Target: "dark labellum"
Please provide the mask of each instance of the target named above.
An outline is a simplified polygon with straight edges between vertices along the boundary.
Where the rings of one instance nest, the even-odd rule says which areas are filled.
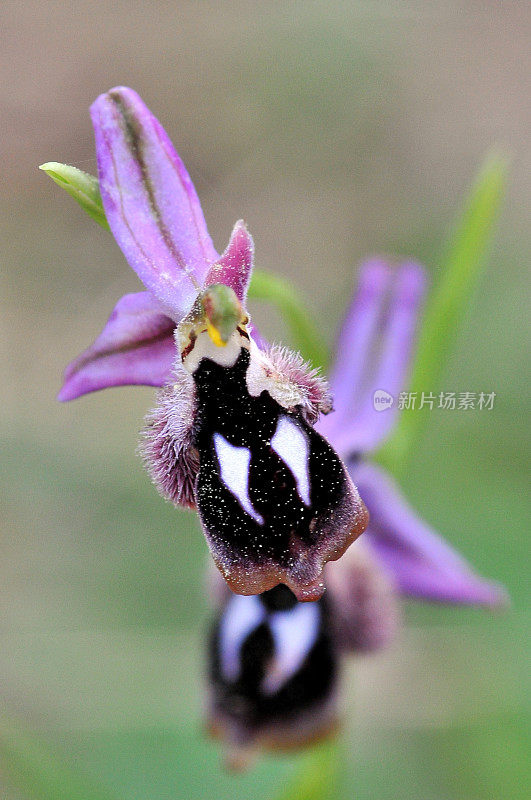
[[[335,650],[329,634],[329,612],[325,597],[313,604],[300,604],[286,586],[279,586],[259,596],[247,597],[237,596],[229,599],[212,632],[209,651],[209,678],[211,691],[210,724],[214,732],[236,744],[248,744],[253,741],[284,748],[298,746],[327,733],[336,725],[333,691],[337,676],[337,662]]]
[[[250,361],[250,351],[243,347],[233,367],[222,366],[208,358],[202,358],[193,375],[196,388],[197,415],[194,425],[194,442],[199,454],[199,470],[196,487],[196,499],[204,531],[216,562],[232,589],[239,594],[256,594],[283,583],[291,588],[299,600],[316,600],[323,592],[320,575],[325,562],[338,558],[367,525],[366,512],[341,461],[331,446],[306,422],[298,408],[286,410],[265,390],[255,397],[247,390],[246,375]]]

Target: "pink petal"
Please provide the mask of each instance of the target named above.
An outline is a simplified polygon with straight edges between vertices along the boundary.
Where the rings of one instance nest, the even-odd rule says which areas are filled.
[[[175,323],[164,314],[159,303],[147,292],[126,295],[119,300],[101,334],[92,345],[72,362],[65,371],[63,386],[58,396],[59,401],[71,400],[93,391],[113,386],[137,384],[160,386],[167,382],[176,354],[176,349],[173,334]]]
[[[345,426],[351,423],[356,401],[363,385],[365,376],[370,360],[372,344],[376,336],[386,294],[392,275],[391,269],[385,261],[375,258],[362,264],[357,286],[338,336],[335,362],[331,373],[330,382],[334,399],[334,412],[321,420],[318,425],[319,431],[334,444],[340,455],[347,452],[342,447],[342,436],[345,430]]]
[[[202,284],[209,267],[218,257],[210,239],[198,198],[188,173],[161,125],[134,91],[125,87],[117,87],[98,97],[90,109],[95,132],[100,184],[105,213],[114,236],[129,263],[149,290],[159,299],[168,315],[177,322],[190,307]]]
[[[241,303],[245,304],[247,291],[253,265],[254,249],[254,242],[243,220],[239,220],[235,225],[228,245],[222,256],[218,260],[209,270],[205,280],[205,287],[217,283],[225,284],[233,289]]]
[[[407,389],[409,368],[411,363],[414,347],[420,310],[426,287],[425,273],[421,266],[414,263],[404,263],[398,268],[391,289],[391,294],[385,319],[382,324],[381,347],[370,380],[358,405],[352,423],[345,432],[343,441],[347,452],[365,452],[374,450],[387,436],[395,425],[398,414],[398,397],[400,392]],[[394,399],[392,406],[375,407],[375,394],[383,391]]]

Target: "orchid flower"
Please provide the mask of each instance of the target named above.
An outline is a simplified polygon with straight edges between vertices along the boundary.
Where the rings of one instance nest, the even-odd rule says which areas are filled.
[[[337,679],[343,654],[377,649],[389,641],[398,625],[398,596],[458,604],[495,606],[505,602],[504,589],[482,578],[413,511],[389,475],[371,459],[397,423],[399,409],[393,400],[407,385],[426,282],[424,270],[418,264],[378,258],[366,262],[339,335],[330,385],[298,355],[278,346],[269,347],[252,326],[245,304],[254,258],[254,243],[243,221],[236,223],[226,250],[219,256],[211,242],[195,188],[161,125],[132,90],[120,87],[100,96],[92,106],[103,217],[146,290],[121,297],[96,342],[69,365],[59,397],[63,402],[106,387],[141,384],[159,387],[156,407],[149,413],[140,448],[148,471],[160,494],[177,505],[196,509],[218,570],[212,583],[218,611],[209,649],[209,728],[228,745],[228,764],[242,768],[256,746],[280,748],[300,746],[337,728]],[[89,179],[87,211],[97,219],[99,197]],[[344,553],[366,528],[365,537]]]
[[[175,504],[196,507],[214,560],[230,587],[237,593],[255,595],[284,582],[300,600],[315,600],[323,594],[322,570],[326,561],[338,559],[367,526],[367,511],[343,463],[328,442],[312,427],[321,413],[331,412],[331,401],[325,381],[297,355],[279,347],[266,348],[250,324],[245,302],[253,260],[254,244],[243,221],[237,222],[226,250],[220,257],[212,245],[196,193],[186,170],[161,126],[134,91],[120,86],[99,97],[92,106],[101,197],[107,221],[126,258],[146,287],[146,291],[121,298],[97,341],[67,368],[59,399],[68,400],[94,390],[116,385],[145,383],[162,387],[143,436],[142,450],[149,473],[161,494]]]
[[[243,594],[256,594],[284,582],[300,600],[318,598],[323,590],[321,571],[326,561],[337,559],[368,524],[364,505],[327,439],[347,465],[351,477],[362,487],[371,515],[366,541],[401,593],[430,600],[489,605],[502,601],[502,589],[477,577],[467,564],[416,516],[387,474],[367,459],[391,431],[399,412],[396,405],[378,411],[373,398],[379,389],[395,397],[406,381],[425,284],[423,268],[410,262],[394,266],[382,258],[369,261],[362,267],[359,286],[341,329],[331,383],[334,405],[327,384],[296,355],[278,347],[268,348],[252,325],[244,307],[254,256],[253,241],[243,221],[237,222],[226,250],[220,257],[212,245],[195,188],[161,125],[132,90],[120,86],[99,97],[92,107],[101,195],[108,223],[126,258],[146,286],[146,291],[121,297],[96,342],[69,365],[58,399],[66,401],[111,385],[142,384],[162,387],[144,433],[142,448],[149,473],[161,494],[176,504],[197,508],[215,560],[232,589]],[[292,523],[299,512],[305,517],[306,532],[294,541],[263,496],[268,491],[263,483],[266,457],[263,451],[257,469],[251,452],[262,448],[275,458],[275,481],[289,482]],[[243,443],[234,430],[246,416],[269,429],[255,441]],[[328,483],[328,492],[313,509],[308,490]],[[229,371],[244,359],[245,380],[226,381]],[[337,478],[335,490],[323,476],[331,471]]]

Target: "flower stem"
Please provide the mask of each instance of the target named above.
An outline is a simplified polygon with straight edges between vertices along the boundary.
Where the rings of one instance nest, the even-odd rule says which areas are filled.
[[[295,777],[285,791],[278,795],[276,800],[337,800],[339,765],[339,744],[337,739],[322,741],[301,757],[301,764]]]
[[[304,358],[311,362],[313,367],[326,368],[329,360],[328,351],[318,330],[312,321],[308,310],[293,285],[287,280],[271,273],[255,269],[252,275],[248,298],[262,300],[272,304],[277,307],[288,326],[293,347],[299,350]]]
[[[464,209],[445,247],[445,254],[439,268],[439,281],[428,302],[420,332],[417,352],[413,366],[410,389],[419,399],[422,392],[435,392],[440,386],[439,381],[455,339],[459,323],[465,312],[470,298],[486,262],[486,256],[493,237],[494,228],[505,191],[508,167],[508,158],[492,152],[485,161],[465,200]],[[392,435],[375,455],[376,460],[396,475],[403,471],[420,437],[427,418],[427,409],[405,408]]]

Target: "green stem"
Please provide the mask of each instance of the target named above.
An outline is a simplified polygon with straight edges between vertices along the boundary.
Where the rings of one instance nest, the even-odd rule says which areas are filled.
[[[376,460],[395,474],[399,474],[405,467],[419,439],[428,414],[427,409],[419,410],[418,405],[422,392],[436,392],[440,385],[440,378],[455,340],[458,327],[486,261],[485,257],[492,240],[494,227],[505,191],[508,166],[507,158],[492,153],[484,163],[466,199],[463,212],[445,248],[446,255],[441,262],[439,281],[428,302],[420,332],[417,352],[412,371],[410,391],[417,394],[417,408],[404,409],[392,435],[375,456]]]
[[[301,763],[295,776],[284,792],[277,796],[276,800],[337,800],[339,767],[340,760],[339,753],[339,743],[337,739],[323,741],[304,754],[301,758]]]
[[[293,345],[314,367],[326,368],[329,359],[327,349],[323,342],[323,338],[311,320],[308,311],[293,285],[287,280],[271,273],[256,269],[253,271],[249,293],[249,298],[266,301],[276,306],[282,315],[288,327]]]

